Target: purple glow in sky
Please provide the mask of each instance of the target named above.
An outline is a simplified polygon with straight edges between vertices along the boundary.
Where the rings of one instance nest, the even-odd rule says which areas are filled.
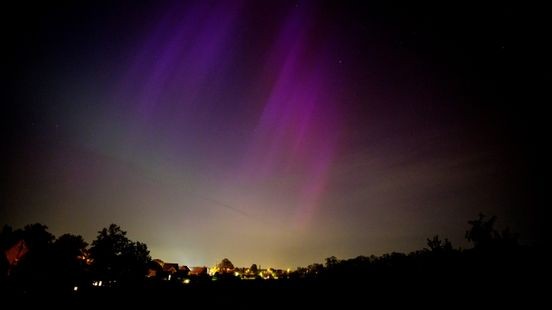
[[[350,257],[423,248],[426,238],[438,234],[462,245],[466,223],[480,212],[493,213],[531,240],[533,220],[540,210],[518,206],[531,200],[529,163],[531,141],[517,138],[532,128],[508,108],[518,93],[507,84],[517,80],[516,39],[507,32],[506,14],[487,21],[472,10],[455,12],[442,8],[408,7],[396,8],[352,2],[254,1],[195,1],[155,3],[146,1],[140,4],[117,2],[108,4],[86,3],[44,8],[32,14],[20,7],[13,13],[27,23],[8,36],[11,82],[9,102],[13,102],[7,117],[7,190],[2,202],[2,223],[18,226],[35,222],[45,223],[57,235],[67,232],[83,235],[90,242],[98,230],[114,222],[127,230],[131,239],[146,242],[154,257],[189,265],[211,265],[228,256],[236,266],[260,265],[287,268],[318,262],[329,256]],[[473,14],[474,27],[459,26],[466,14]]]
[[[238,41],[243,5],[229,2],[199,3],[169,11],[146,37],[142,46],[131,60],[110,107],[125,115],[124,142],[119,151],[103,139],[91,149],[129,163],[133,161],[132,154],[151,152],[156,159],[135,164],[148,167],[158,159],[162,165],[168,164],[173,177],[186,179],[194,185],[182,184],[179,192],[197,197],[204,208],[226,208],[234,212],[225,217],[243,217],[247,221],[272,224],[274,210],[278,210],[277,221],[285,224],[284,230],[305,229],[323,197],[338,142],[339,128],[339,98],[333,94],[331,81],[338,58],[328,51],[336,39],[329,34],[317,40],[311,39],[315,25],[308,7],[295,8],[285,13],[269,29],[274,39],[263,44]],[[256,68],[240,76],[235,68],[237,61],[253,62]],[[176,156],[167,163],[161,156]],[[249,55],[248,59],[240,60],[240,55]]]

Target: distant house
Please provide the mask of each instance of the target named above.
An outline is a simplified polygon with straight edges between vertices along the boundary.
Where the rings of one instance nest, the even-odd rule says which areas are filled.
[[[29,249],[26,243],[22,238],[21,240],[17,241],[14,245],[7,249],[4,253],[7,261],[10,267],[17,265],[21,258],[25,256]]]
[[[167,263],[159,259],[153,259],[148,265],[148,270],[146,276],[150,278],[161,280],[172,281],[182,281],[191,275],[202,275],[206,272],[204,267],[197,267],[193,268],[193,273],[188,266],[183,265],[181,266],[177,263]]]
[[[192,276],[203,276],[208,275],[208,268],[206,267],[194,267],[190,270],[189,275]]]
[[[156,260],[152,260],[147,266],[147,271],[146,276],[149,278],[154,278],[160,276],[160,275],[163,271],[163,268],[164,262],[158,259],[154,259]]]
[[[172,274],[176,273],[179,269],[178,263],[165,263],[163,266],[163,272],[170,274]]]
[[[164,261],[163,261],[160,259],[153,259],[152,262],[154,262],[161,266],[163,266],[165,264]]]
[[[180,267],[176,273],[176,275],[180,278],[182,278],[188,276],[190,272],[190,270],[187,266],[183,265],[184,266],[180,266]]]
[[[170,280],[172,275],[179,271],[179,267],[177,263],[166,263],[159,259],[154,259],[149,263],[148,268],[147,277],[151,277],[158,278],[166,280]]]

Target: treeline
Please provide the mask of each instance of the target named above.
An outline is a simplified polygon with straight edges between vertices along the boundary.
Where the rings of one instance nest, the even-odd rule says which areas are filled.
[[[0,233],[0,249],[4,255],[0,255],[0,279],[3,289],[7,291],[31,293],[36,292],[44,293],[48,291],[63,292],[74,291],[100,281],[113,287],[138,285],[143,281],[147,266],[151,259],[146,244],[130,240],[119,226],[113,224],[99,231],[96,239],[89,246],[80,235],[65,234],[57,238],[48,231],[48,227],[37,223],[15,230],[9,226],[5,225]]]
[[[535,295],[539,294],[539,282],[547,280],[545,270],[547,264],[545,251],[541,246],[520,244],[518,234],[511,232],[508,228],[501,230],[496,228],[496,217],[490,217],[480,214],[478,218],[469,222],[469,228],[464,235],[472,246],[466,249],[454,247],[450,241],[437,236],[427,239],[427,247],[410,253],[399,253],[395,252],[378,256],[360,256],[349,259],[339,259],[333,256],[326,259],[325,263],[312,264],[291,274],[291,279],[300,279],[315,286],[336,290],[365,288],[381,291],[387,289],[403,292],[434,292],[474,295],[500,292],[505,295],[512,294],[519,296],[523,292],[525,297],[528,290]]]
[[[469,226],[465,236],[472,246],[467,249],[454,247],[448,240],[437,236],[427,239],[427,248],[409,253],[391,253],[378,256],[361,256],[349,259],[327,258],[325,264],[318,263],[286,273],[275,281],[256,277],[256,281],[240,281],[232,275],[242,272],[257,274],[256,264],[245,271],[236,269],[231,263],[219,266],[219,270],[232,271],[228,277],[203,275],[203,281],[196,281],[188,276],[168,278],[164,281],[146,276],[153,265],[146,244],[129,240],[126,232],[114,224],[99,231],[96,239],[89,246],[81,236],[65,234],[57,238],[48,231],[46,225],[34,224],[15,230],[6,225],[0,233],[0,266],[2,290],[27,293],[51,291],[60,292],[99,288],[111,290],[119,288],[170,288],[199,287],[218,290],[222,287],[246,288],[247,290],[271,287],[297,292],[296,288],[305,288],[323,291],[335,291],[345,288],[350,290],[367,289],[381,290],[386,288],[411,290],[432,288],[443,289],[454,287],[459,291],[468,286],[471,292],[484,291],[489,288],[499,288],[506,292],[534,286],[544,273],[545,259],[544,251],[539,247],[520,244],[518,235],[508,229],[500,230],[496,229],[496,217],[480,216],[476,219],[468,222]]]

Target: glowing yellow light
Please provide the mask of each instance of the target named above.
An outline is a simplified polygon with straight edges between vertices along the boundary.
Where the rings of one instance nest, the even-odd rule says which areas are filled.
[[[184,279],[183,283],[185,284],[189,284],[191,282],[190,279]]]
[[[238,272],[234,272],[234,276],[238,277],[239,275],[240,277],[240,273]]]
[[[73,291],[78,291],[78,286],[74,286]]]

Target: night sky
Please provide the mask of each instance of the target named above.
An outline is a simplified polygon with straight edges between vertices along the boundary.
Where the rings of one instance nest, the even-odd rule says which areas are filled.
[[[368,4],[363,1],[218,1],[162,2],[61,1],[5,7],[2,14],[2,184],[0,223],[17,227],[36,222],[45,223],[56,236],[70,231],[92,242],[98,230],[114,222],[128,232],[129,238],[147,243],[153,257],[188,265],[212,265],[227,256],[237,266],[295,267],[321,261],[330,255],[345,258],[396,251],[407,252],[424,247],[426,238],[438,234],[465,248],[466,223],[480,212],[499,216],[499,227],[511,226],[525,242],[539,242],[544,219],[539,194],[545,116],[534,99],[532,33],[523,9],[511,6],[452,5],[444,6],[412,4],[406,6]]]

